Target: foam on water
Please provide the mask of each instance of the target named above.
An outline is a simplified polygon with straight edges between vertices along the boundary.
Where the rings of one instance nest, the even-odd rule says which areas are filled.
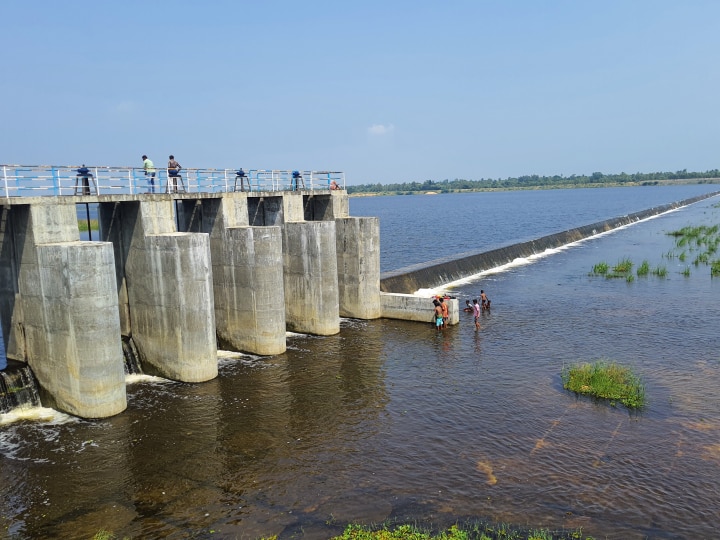
[[[450,292],[451,289],[473,283],[486,276],[504,272],[533,263],[544,258],[563,252],[589,241],[603,237],[626,229],[634,225],[648,221],[677,211],[685,207],[680,207],[660,214],[654,215],[607,231],[603,231],[588,237],[554,248],[549,248],[540,253],[534,254],[526,258],[522,257],[515,259],[509,263],[485,270],[464,278],[447,283],[443,288],[435,289],[420,289],[414,294],[420,296],[430,296]]]
[[[8,412],[0,414],[0,426],[22,421],[27,421],[40,422],[53,425],[59,425],[79,420],[76,417],[66,414],[51,408],[39,406],[41,407],[19,407]]]

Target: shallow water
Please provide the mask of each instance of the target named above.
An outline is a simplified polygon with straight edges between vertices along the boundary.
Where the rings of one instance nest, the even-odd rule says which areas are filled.
[[[113,418],[90,422],[60,415],[56,420],[18,421],[0,426],[0,529],[13,538],[86,538],[103,528],[134,538],[254,538],[276,534],[283,538],[326,538],[341,531],[347,522],[377,523],[388,519],[444,526],[473,517],[536,527],[583,527],[583,533],[598,538],[715,538],[720,497],[720,401],[716,395],[720,376],[720,280],[710,278],[708,268],[691,266],[690,278],[680,274],[687,264],[664,256],[674,244],[666,232],[688,225],[720,223],[718,197],[598,238],[453,289],[461,299],[476,297],[482,287],[493,301],[492,312],[483,314],[481,332],[475,332],[471,314],[461,313],[461,324],[438,334],[430,325],[391,320],[343,321],[340,335],[329,337],[290,335],[288,352],[271,358],[222,357],[219,378],[204,384],[184,384],[144,378],[128,386],[129,410]],[[639,415],[563,391],[559,371],[568,363],[604,358],[632,366],[645,382],[650,405]],[[601,260],[613,264],[625,257],[668,267],[668,277],[637,278],[632,283],[587,275]]]

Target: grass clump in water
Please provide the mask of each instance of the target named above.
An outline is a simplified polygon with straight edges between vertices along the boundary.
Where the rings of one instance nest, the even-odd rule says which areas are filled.
[[[711,276],[714,277],[720,277],[720,260],[714,260],[711,264]]]
[[[609,400],[611,405],[615,406],[616,401],[631,409],[639,409],[645,405],[645,393],[644,386],[637,375],[636,376],[630,368],[621,366],[613,362],[598,361],[594,363],[581,363],[563,368],[561,376],[564,388],[577,394],[588,395],[596,398]]]
[[[582,535],[582,530],[555,533],[546,529],[532,530],[521,530],[503,524],[495,525],[476,523],[461,526],[455,525],[446,530],[434,535],[430,532],[411,525],[400,525],[393,529],[386,525],[381,528],[377,529],[355,524],[348,525],[342,535],[334,537],[330,540],[499,540],[557,540],[576,539],[593,540],[592,537]]]
[[[649,264],[647,260],[644,260],[640,266],[638,268],[636,272],[638,277],[643,277],[648,275],[650,268]]]
[[[609,265],[605,262],[601,262],[596,264],[593,266],[592,274],[599,275],[603,275],[607,274],[609,267]]]
[[[614,273],[620,274],[624,274],[629,273],[632,269],[633,265],[632,261],[628,258],[624,258],[617,263],[612,269]]]

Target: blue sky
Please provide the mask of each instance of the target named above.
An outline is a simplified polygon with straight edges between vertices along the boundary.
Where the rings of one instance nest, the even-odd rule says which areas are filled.
[[[0,37],[3,72],[0,81],[0,163],[140,166],[142,153],[163,164],[172,152],[184,167],[344,170],[348,184],[456,179],[504,178],[508,176],[702,170],[719,167],[720,1],[617,0],[367,1],[112,1],[4,0],[0,5],[3,27]]]

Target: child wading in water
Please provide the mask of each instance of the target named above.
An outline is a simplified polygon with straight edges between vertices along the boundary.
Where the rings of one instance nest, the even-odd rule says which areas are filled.
[[[478,304],[478,300],[477,299],[473,299],[474,320],[476,329],[476,331],[480,329],[480,324],[479,320],[480,316],[480,304]]]

